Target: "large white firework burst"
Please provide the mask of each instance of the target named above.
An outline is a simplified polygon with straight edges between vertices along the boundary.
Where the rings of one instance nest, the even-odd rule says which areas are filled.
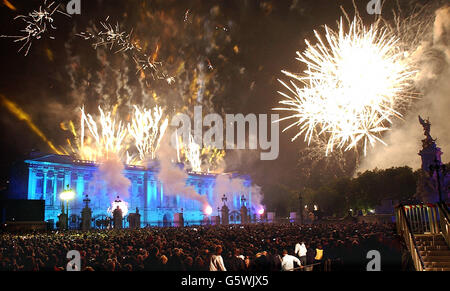
[[[367,28],[359,17],[355,17],[346,30],[342,18],[338,24],[338,30],[335,31],[325,26],[325,35],[321,36],[318,32],[314,31],[317,43],[313,45],[306,40],[307,49],[303,52],[297,52],[297,60],[306,65],[307,68],[301,76],[283,70],[283,74],[293,79],[288,83],[279,80],[290,93],[278,92],[287,99],[280,101],[285,107],[274,109],[293,112],[293,114],[279,120],[296,120],[283,131],[296,127],[300,128],[293,141],[303,134],[308,145],[315,136],[327,136],[326,156],[336,148],[349,150],[363,143],[365,155],[368,144],[373,145],[378,141],[384,144],[380,134],[390,128],[394,118],[401,118],[400,108],[412,97],[410,93],[411,81],[415,74],[408,61],[406,52],[402,51],[398,45],[399,39],[378,21]]]

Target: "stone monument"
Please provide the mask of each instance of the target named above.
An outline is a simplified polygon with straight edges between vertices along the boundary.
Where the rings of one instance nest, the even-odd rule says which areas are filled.
[[[141,216],[139,212],[139,210],[136,206],[136,213],[130,213],[128,216],[129,228],[134,229],[139,229],[140,227],[140,218]]]
[[[121,210],[118,205],[117,207],[113,212],[113,225],[114,229],[122,229],[122,225],[123,217],[122,210]]]
[[[68,218],[66,213],[65,212],[65,208],[63,203],[62,206],[61,214],[58,215],[58,229],[61,230],[66,230],[68,225]]]
[[[221,217],[222,215],[221,224],[224,225],[228,225],[229,223],[229,209],[226,204],[227,200],[227,198],[225,194],[224,194],[222,198],[223,205],[221,209]]]
[[[86,198],[82,201],[85,202],[85,206],[82,210],[81,217],[82,215],[82,219],[81,228],[83,231],[87,231],[91,229],[92,210],[89,207],[90,200],[88,197],[88,195],[86,195]]]
[[[245,224],[249,222],[248,219],[248,210],[246,206],[244,205],[243,205],[240,210],[241,220],[241,224]]]
[[[450,177],[446,170],[445,166],[441,160],[442,151],[436,144],[436,140],[432,138],[430,134],[431,128],[431,124],[428,119],[424,121],[419,115],[419,121],[424,130],[425,139],[422,140],[422,148],[418,154],[421,156],[422,164],[417,183],[416,198],[426,203],[433,203],[441,201],[448,201],[450,181]]]

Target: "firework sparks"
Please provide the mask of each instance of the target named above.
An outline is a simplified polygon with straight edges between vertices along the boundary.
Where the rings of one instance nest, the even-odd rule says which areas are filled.
[[[19,48],[18,53],[25,49],[25,56],[27,56],[32,46],[33,40],[39,40],[43,38],[51,29],[56,31],[56,26],[54,26],[55,19],[54,18],[54,14],[57,13],[70,17],[71,16],[59,9],[59,5],[55,5],[55,1],[47,4],[47,0],[45,0],[43,4],[39,8],[39,10],[35,10],[31,12],[27,15],[19,15],[14,18],[14,20],[21,19],[27,26],[19,32],[24,34],[17,36],[13,36],[1,35],[0,38],[15,38],[14,42],[23,42],[23,45]],[[50,39],[56,39],[52,36],[49,36]]]
[[[159,47],[158,45],[153,55],[149,55],[143,51],[141,47],[133,39],[133,29],[129,33],[121,30],[119,23],[115,25],[110,24],[108,16],[104,22],[100,22],[101,28],[96,32],[85,31],[75,35],[85,40],[92,41],[94,50],[100,47],[105,47],[112,51],[115,47],[114,53],[124,53],[128,52],[138,68],[136,73],[149,72],[154,80],[165,80],[170,85],[174,83],[174,78],[170,76],[162,70],[162,62],[155,61],[158,55]]]
[[[113,117],[111,112],[104,113],[104,112],[99,106],[100,117],[97,122],[90,114],[86,114],[83,107],[81,110],[81,133],[79,142],[80,146],[78,154],[82,160],[97,161],[101,158],[107,158],[112,155],[119,157],[125,156],[126,152],[126,148],[124,145],[125,138],[127,134],[126,128],[121,121],[116,121]],[[88,128],[88,135],[86,136],[85,126]]]
[[[155,159],[157,151],[168,126],[169,118],[165,118],[161,107],[157,106],[153,109],[140,108],[134,105],[134,111],[131,116],[131,121],[126,127],[124,122],[116,117],[116,110],[106,111],[99,107],[100,114],[97,118],[85,112],[84,108],[81,108],[80,127],[77,131],[73,122],[65,123],[60,124],[62,129],[71,133],[73,137],[73,141],[67,138],[68,150],[82,160],[98,162],[101,159],[116,158],[120,159],[123,163],[130,165],[142,165],[146,159]]]
[[[183,19],[183,20],[186,24],[189,20],[190,15],[191,13],[190,9],[187,9],[185,12]]]
[[[189,163],[193,172],[200,172],[202,171],[201,164],[202,166],[201,155],[201,147],[194,140],[194,138],[191,134],[189,137],[189,141],[186,145],[184,151],[186,159]]]
[[[394,117],[401,118],[401,114],[398,110],[412,94],[406,94],[415,73],[410,67],[398,45],[399,40],[378,22],[368,28],[364,26],[361,19],[355,17],[350,24],[348,32],[344,32],[344,26],[341,19],[338,32],[334,31],[325,26],[325,39],[316,32],[317,44],[313,45],[306,41],[307,49],[302,53],[297,52],[298,60],[307,66],[303,77],[284,71],[282,72],[292,79],[290,85],[280,80],[281,84],[292,94],[278,92],[287,99],[279,102],[287,107],[274,109],[295,112],[291,115],[278,121],[292,119],[296,120],[283,131],[298,126],[300,131],[294,136],[293,141],[303,134],[308,146],[314,137],[327,136],[328,140],[326,151],[326,156],[336,148],[342,148],[346,151],[357,147],[362,141],[365,155],[368,143],[373,146],[377,141],[384,144],[380,136],[382,132],[388,130]],[[301,89],[293,80],[300,81],[304,85]]]
[[[194,138],[190,133],[188,142],[184,142],[181,137],[177,137],[176,143],[178,163],[182,162],[189,167],[191,171],[200,173],[201,172],[214,172],[218,167],[220,162],[224,159],[225,155],[225,151],[210,146],[206,147],[202,147],[195,142]]]
[[[158,149],[163,136],[168,126],[168,119],[163,119],[163,112],[162,108],[157,106],[152,110],[145,109],[141,110],[135,105],[135,113],[131,124],[128,124],[128,131],[134,139],[136,147],[139,153],[140,160],[143,161],[147,158],[156,159],[156,152]]]

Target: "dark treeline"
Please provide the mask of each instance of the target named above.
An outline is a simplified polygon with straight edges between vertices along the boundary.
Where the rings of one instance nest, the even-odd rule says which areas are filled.
[[[380,170],[376,169],[359,173],[354,177],[343,177],[333,179],[316,187],[308,187],[301,189],[290,189],[281,185],[277,185],[264,190],[265,196],[264,201],[268,211],[274,211],[279,215],[287,215],[291,211],[298,211],[299,203],[299,192],[303,200],[303,205],[308,205],[308,209],[312,209],[316,204],[325,215],[334,216],[345,216],[351,208],[355,212],[361,210],[365,212],[375,208],[385,199],[391,200],[406,201],[413,198],[416,192],[416,188],[419,170],[414,171],[409,167],[405,166]]]

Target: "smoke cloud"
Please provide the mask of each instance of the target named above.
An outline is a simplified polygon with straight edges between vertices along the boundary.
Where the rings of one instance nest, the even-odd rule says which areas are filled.
[[[215,197],[214,195],[215,200],[213,201],[214,205],[214,208],[221,207],[221,198],[224,193],[229,200],[234,193],[247,193],[249,189],[244,184],[245,180],[241,178],[233,178],[227,174],[221,174],[216,177],[215,185],[214,189]],[[261,187],[254,185],[250,187],[251,195],[251,204],[256,208],[262,208],[261,203],[263,196],[262,197]]]
[[[431,135],[437,140],[437,144],[444,153],[450,151],[450,124],[448,120],[450,113],[450,12],[450,6],[448,5],[436,10],[434,23],[429,41],[422,43],[412,57],[417,58],[419,66],[419,72],[414,84],[422,94],[421,98],[406,115],[403,121],[397,122],[384,139],[388,146],[377,144],[374,148],[369,150],[367,156],[359,168],[357,172],[379,168],[379,169],[406,165],[416,169],[420,167],[421,161],[418,153],[421,148],[421,141],[424,137],[422,127],[418,121],[418,115],[429,119],[432,124]]]
[[[124,165],[118,157],[111,157],[111,156],[107,159],[101,160],[99,161],[100,165],[89,185],[89,187],[94,189],[94,195],[101,196],[106,199],[113,203],[117,196],[128,206],[127,198],[129,197],[129,189],[131,185],[131,181],[125,177],[124,172]],[[108,208],[108,212],[112,209]]]
[[[159,161],[159,172],[157,177],[160,182],[163,183],[164,190],[166,195],[179,195],[188,199],[199,201],[205,207],[209,204],[206,196],[198,194],[194,187],[186,185],[186,182],[188,178],[188,174],[174,162],[176,159],[176,151],[168,144],[168,138],[169,134],[166,134],[157,153],[157,158]]]

